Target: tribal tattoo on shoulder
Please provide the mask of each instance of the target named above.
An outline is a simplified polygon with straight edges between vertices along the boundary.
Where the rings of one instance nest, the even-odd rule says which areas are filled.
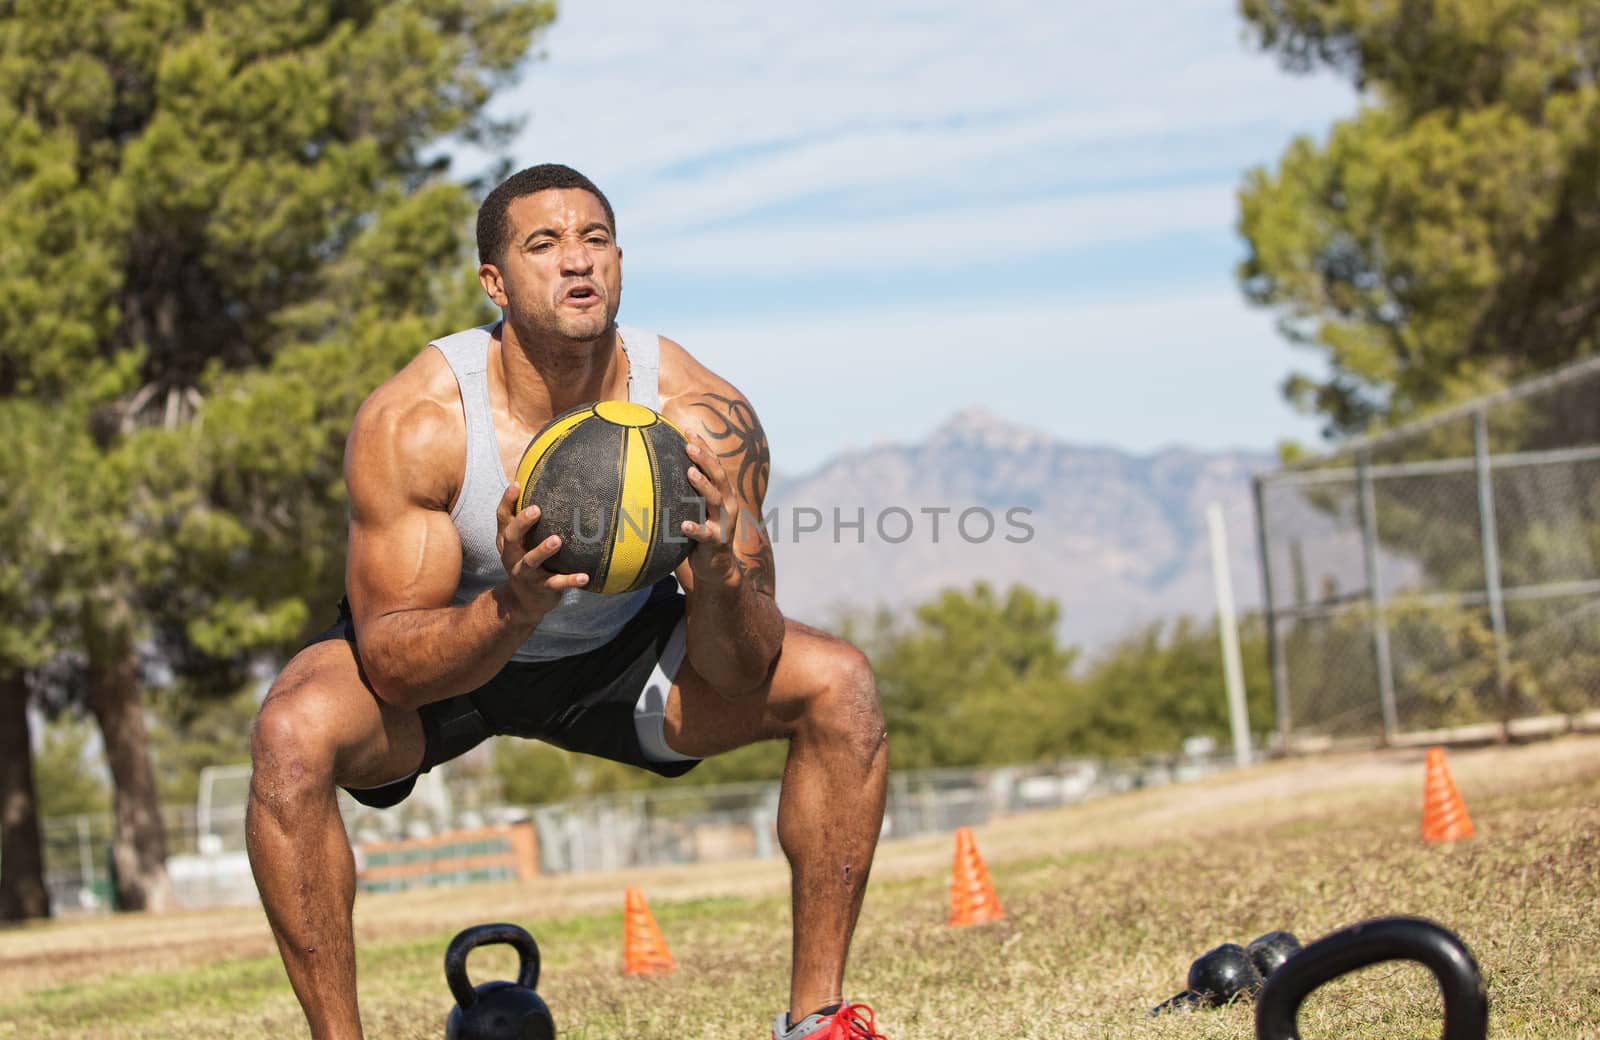
[[[722,459],[733,461],[737,467],[733,475],[736,490],[752,508],[759,511],[764,501],[770,476],[770,453],[767,437],[752,407],[745,400],[704,392],[702,399],[690,403],[705,412],[701,419],[701,431],[711,449]],[[775,564],[770,540],[763,536],[762,518],[759,514],[753,517],[740,516],[739,523],[752,522],[755,528],[757,549],[754,554],[736,549],[735,555],[749,580],[771,595],[775,588]]]

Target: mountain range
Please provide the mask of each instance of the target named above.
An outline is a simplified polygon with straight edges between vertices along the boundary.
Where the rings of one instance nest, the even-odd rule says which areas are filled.
[[[1152,621],[1184,614],[1210,616],[1216,612],[1206,513],[1212,501],[1223,506],[1235,602],[1246,610],[1262,601],[1250,476],[1276,466],[1271,453],[1172,448],[1145,454],[1068,443],[977,408],[956,414],[920,443],[880,445],[835,456],[803,476],[774,473],[766,501],[768,527],[774,543],[780,604],[788,615],[823,626],[846,612],[883,606],[898,610],[928,600],[944,589],[986,581],[1001,591],[1018,582],[1060,603],[1062,640],[1091,651]]]

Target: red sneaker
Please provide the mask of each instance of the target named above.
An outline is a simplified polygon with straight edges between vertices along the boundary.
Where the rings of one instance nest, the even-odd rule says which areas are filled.
[[[821,1013],[810,1015],[793,1026],[786,1029],[788,1022],[787,1012],[780,1014],[774,1022],[772,1040],[888,1040],[876,1030],[873,1010],[865,1003],[846,1003],[830,1014]]]

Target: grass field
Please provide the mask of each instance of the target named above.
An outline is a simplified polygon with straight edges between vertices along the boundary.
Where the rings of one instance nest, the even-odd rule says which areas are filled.
[[[1275,763],[1189,785],[1141,791],[1062,810],[1000,819],[975,832],[1009,917],[1002,922],[958,930],[945,925],[952,842],[948,836],[884,844],[880,851],[847,979],[848,994],[875,1004],[881,1030],[894,1040],[968,1040],[972,1038],[1243,1038],[1254,1034],[1248,1006],[1149,1020],[1146,1010],[1181,988],[1189,961],[1208,947],[1284,927],[1308,940],[1364,917],[1404,912],[1434,917],[1463,936],[1487,972],[1493,1037],[1600,1037],[1600,737],[1450,753],[1450,764],[1480,834],[1472,841],[1429,848],[1418,839],[1423,753],[1388,752]],[[763,861],[362,898],[357,909],[364,1014],[369,1038],[440,1038],[450,998],[440,964],[447,939],[466,924],[503,919],[522,923],[539,938],[546,963],[540,990],[555,1011],[561,1037],[573,1040],[765,1040],[767,1023],[786,997],[789,917],[783,864]],[[258,909],[52,922],[0,932],[0,1038],[263,1038],[307,1035]],[[1440,1035],[1439,1001],[1431,977],[1414,964],[1370,967],[1318,991],[1301,1016],[1307,1037],[1430,1038]],[[647,979],[621,976],[621,893],[630,883],[642,886],[680,966],[674,975]],[[512,977],[512,954],[502,946],[473,954],[474,980]]]

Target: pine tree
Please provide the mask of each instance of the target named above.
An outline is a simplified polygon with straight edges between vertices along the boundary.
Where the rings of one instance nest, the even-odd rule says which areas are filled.
[[[157,788],[146,744],[144,690],[151,671],[176,673],[232,693],[251,655],[290,644],[336,579],[344,542],[338,458],[354,405],[389,369],[440,331],[476,312],[464,288],[471,187],[448,180],[453,141],[496,149],[515,126],[488,118],[485,103],[513,74],[554,7],[545,0],[272,0],[244,5],[204,5],[171,0],[18,0],[0,20],[0,410],[29,404],[16,421],[61,424],[51,461],[6,495],[35,504],[58,492],[72,507],[60,513],[27,507],[28,538],[50,544],[49,584],[19,599],[0,593],[0,648],[39,627],[60,637],[45,662],[21,662],[29,687],[50,696],[79,698],[99,722],[113,779],[118,905],[159,910],[169,902]],[[20,795],[6,771],[0,801]]]

